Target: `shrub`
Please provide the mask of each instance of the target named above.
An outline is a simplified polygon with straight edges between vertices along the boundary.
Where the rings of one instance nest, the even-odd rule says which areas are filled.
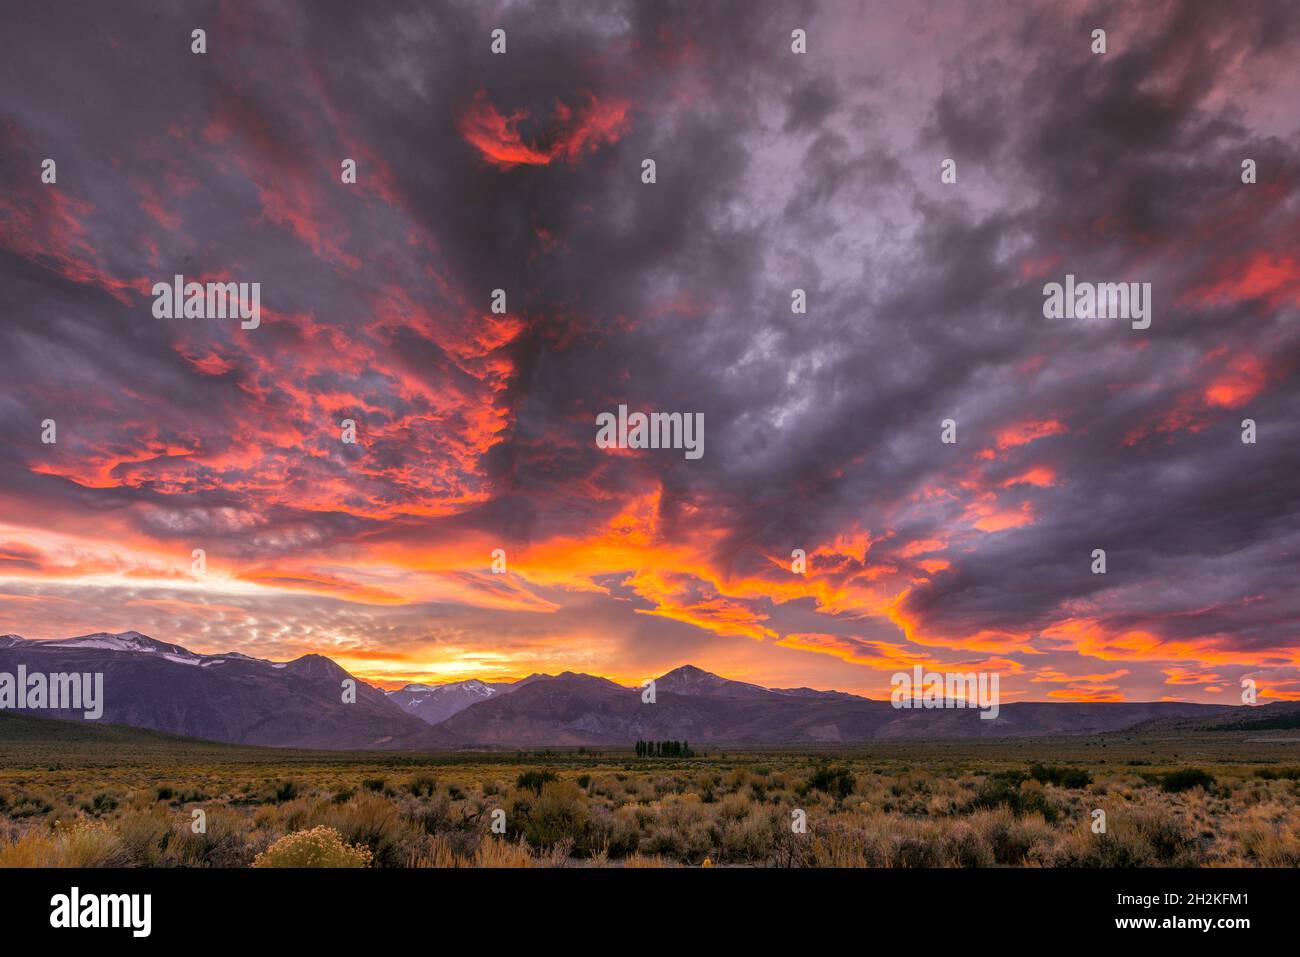
[[[107,792],[102,792],[95,795],[91,802],[81,804],[82,810],[97,817],[111,812],[117,808],[119,803],[115,796]]]
[[[1049,823],[1055,822],[1059,815],[1057,808],[1048,799],[1038,784],[1025,784],[1025,776],[1020,772],[1001,772],[990,777],[971,800],[962,807],[963,814],[974,810],[1006,807],[1017,816],[1034,813],[1039,814]]]
[[[173,816],[168,809],[152,805],[146,805],[146,809],[128,811],[116,823],[117,833],[131,864],[135,866],[157,866],[163,849],[168,842]]]
[[[724,821],[740,821],[744,819],[750,814],[751,806],[749,799],[743,794],[736,793],[725,796],[717,805],[716,816]]]
[[[1300,838],[1287,833],[1282,829],[1273,827],[1251,826],[1240,831],[1240,841],[1247,858],[1258,865],[1266,867],[1283,867],[1292,868],[1300,866]]]
[[[1164,775],[1161,786],[1167,792],[1175,793],[1187,791],[1197,787],[1201,787],[1208,790],[1214,786],[1215,778],[1210,774],[1202,769],[1196,768],[1186,768],[1181,770],[1170,772]]]
[[[771,854],[773,846],[773,829],[767,819],[755,816],[728,825],[722,835],[721,846],[727,859],[735,861],[761,861]]]
[[[474,858],[475,866],[483,868],[514,868],[531,867],[534,861],[527,844],[522,840],[514,845],[495,839],[489,839],[482,842]]]
[[[549,770],[528,770],[521,773],[516,780],[516,787],[531,790],[536,794],[540,794],[544,786],[548,783],[557,781],[557,776]]]
[[[841,800],[853,792],[856,782],[854,777],[848,768],[823,765],[817,769],[809,779],[807,785],[808,790],[819,790],[831,797]]]
[[[947,836],[945,844],[952,863],[959,867],[967,868],[990,867],[995,863],[994,852],[987,842],[969,823],[959,822]]]
[[[436,787],[436,780],[431,776],[425,775],[421,775],[413,778],[405,784],[405,789],[411,794],[417,797],[423,796],[430,797],[434,794]]]
[[[778,846],[774,859],[774,865],[788,867],[809,866],[843,868],[850,867],[883,867],[887,859],[887,838],[874,828],[868,830],[848,826],[840,821],[820,825],[813,829],[811,845],[785,830],[776,838]]]
[[[247,841],[248,830],[244,818],[236,811],[221,807],[206,809],[205,830],[201,833],[194,833],[191,820],[183,820],[174,826],[163,855],[168,861],[187,866],[238,867],[247,866],[251,861],[254,849],[249,847]]]
[[[362,844],[369,848],[374,865],[380,867],[404,866],[408,855],[402,846],[403,840],[414,834],[414,829],[404,824],[396,805],[382,796],[363,792],[344,805],[321,805],[316,817],[317,822],[335,828],[347,843]]]
[[[1109,816],[1111,828],[1106,834],[1072,834],[1053,854],[1049,863],[1062,867],[1124,868],[1162,866],[1187,867],[1203,864],[1194,834],[1176,815],[1157,809],[1137,809]]]
[[[1030,770],[1030,776],[1035,780],[1044,784],[1051,784],[1066,788],[1075,789],[1087,787],[1092,783],[1092,777],[1084,769],[1044,765],[1035,763]]]
[[[1267,768],[1260,768],[1255,771],[1255,777],[1266,780],[1277,780],[1282,779],[1296,781],[1300,781],[1300,767],[1286,767],[1277,769]]]
[[[355,846],[344,844],[338,832],[328,826],[319,826],[310,830],[294,832],[283,837],[255,859],[252,866],[260,868],[363,868],[369,865],[371,858],[370,849],[359,845]]]
[[[896,833],[893,837],[889,851],[888,866],[903,868],[931,868],[943,866],[944,862],[938,843],[924,837]]]
[[[687,843],[683,834],[667,825],[657,824],[641,842],[639,853],[652,855],[658,857],[683,858],[687,852]]]
[[[103,823],[79,822],[71,825],[56,824],[54,833],[55,859],[53,866],[81,868],[122,867],[129,863],[128,855],[116,834]]]
[[[539,796],[532,802],[516,802],[516,814],[523,817],[517,827],[532,848],[549,849],[565,838],[572,839],[576,847],[584,851],[589,847],[589,833],[588,810],[585,796],[574,782],[550,781],[543,785]]]
[[[0,868],[16,868],[37,867],[46,868],[58,866],[58,853],[54,838],[46,832],[32,830],[20,836],[12,843],[0,844]]]
[[[630,808],[620,808],[615,811],[597,805],[590,810],[589,819],[589,839],[592,846],[602,848],[610,857],[621,858],[635,853],[639,848],[641,837],[641,830],[634,811]]]
[[[1051,850],[1053,843],[1053,830],[1040,815],[1031,812],[1017,818],[1006,806],[995,810],[978,812],[969,819],[970,823],[984,838],[990,846],[996,863],[1003,865],[1020,865],[1041,860]]]
[[[1194,834],[1184,821],[1172,815],[1153,810],[1136,812],[1132,815],[1137,831],[1150,847],[1156,862],[1168,866],[1195,866],[1199,864],[1197,843]]]
[[[264,803],[271,803],[280,804],[297,798],[301,792],[300,785],[291,779],[269,783],[260,793],[261,798]]]
[[[15,800],[9,812],[11,817],[16,818],[44,815],[53,810],[53,805],[45,798],[39,795],[25,794],[20,794]]]
[[[446,796],[440,795],[426,800],[408,801],[401,805],[402,818],[429,835],[439,835],[451,830],[456,826],[451,814],[451,804]]]

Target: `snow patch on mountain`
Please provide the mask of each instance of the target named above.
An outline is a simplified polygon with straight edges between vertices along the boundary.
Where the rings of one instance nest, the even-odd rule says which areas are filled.
[[[396,690],[386,692],[387,696],[403,710],[420,718],[431,724],[436,724],[473,705],[513,689],[510,683],[490,684],[477,678],[439,685],[413,683]]]
[[[120,633],[102,632],[62,639],[30,640],[17,635],[0,636],[0,649],[25,645],[45,649],[83,649],[149,655],[181,665],[207,667],[232,661],[240,661],[283,668],[286,664],[276,664],[264,659],[256,658],[237,652],[225,652],[213,655],[206,655],[194,652],[182,646],[158,640],[137,631],[128,631]]]

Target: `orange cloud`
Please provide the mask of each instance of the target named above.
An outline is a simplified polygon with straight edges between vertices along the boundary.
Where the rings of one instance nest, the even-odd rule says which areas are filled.
[[[996,443],[999,450],[1004,450],[1027,444],[1041,438],[1068,433],[1068,428],[1057,419],[1044,419],[1042,420],[1027,420],[1005,428],[997,432]]]
[[[617,98],[599,99],[587,93],[587,102],[575,109],[557,100],[553,114],[553,128],[545,138],[545,145],[532,145],[524,141],[519,126],[530,118],[529,111],[520,108],[503,115],[489,99],[485,90],[479,90],[458,121],[459,130],[466,141],[480,151],[488,162],[504,170],[520,165],[547,165],[558,159],[570,163],[608,143],[616,142],[627,130],[630,103]]]

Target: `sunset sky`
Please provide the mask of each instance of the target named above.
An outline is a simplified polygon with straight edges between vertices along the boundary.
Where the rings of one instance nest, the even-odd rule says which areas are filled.
[[[39,639],[132,629],[197,650],[283,659],[318,651],[381,686],[574,670],[632,683],[688,662],[739,680],[887,696],[892,673],[911,669],[1000,671],[1003,700],[1194,700],[1239,704],[1242,677],[1257,679],[1262,699],[1300,699],[1300,69],[1300,22],[1293,3],[674,3],[7,4],[0,47],[0,630]],[[1043,286],[1065,278],[1153,284],[1152,325],[1043,318]],[[262,322],[153,318],[151,287],[175,276],[261,283]],[[618,409],[704,413],[704,455],[597,448],[596,416]],[[507,54],[489,52],[494,27],[507,30]],[[190,575],[195,548],[206,551],[207,578]],[[1090,52],[1092,29],[1107,29],[1107,53]],[[191,29],[207,30],[207,53],[191,53]],[[792,289],[807,290],[807,314],[791,313]],[[508,314],[490,312],[493,289],[507,291]],[[344,158],[357,160],[356,185],[339,181]],[[808,53],[791,52],[792,29],[807,30]],[[1091,573],[1092,549],[1106,549],[1107,574]],[[794,548],[808,552],[807,574],[791,573]],[[956,160],[957,184],[939,182],[944,159]],[[43,159],[57,160],[57,183],[41,183]],[[957,444],[940,443],[945,418],[957,421]],[[642,159],[656,160],[657,183],[641,183]],[[1241,442],[1243,418],[1257,421],[1257,443]],[[1258,182],[1241,183],[1244,158],[1257,161]],[[43,420],[56,420],[57,444],[41,443]]]

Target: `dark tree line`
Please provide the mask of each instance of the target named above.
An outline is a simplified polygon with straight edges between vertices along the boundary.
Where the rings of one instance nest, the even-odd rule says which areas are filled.
[[[684,740],[649,741],[637,740],[636,745],[636,756],[641,757],[655,757],[688,758],[695,756],[695,752],[689,748],[688,742]]]

